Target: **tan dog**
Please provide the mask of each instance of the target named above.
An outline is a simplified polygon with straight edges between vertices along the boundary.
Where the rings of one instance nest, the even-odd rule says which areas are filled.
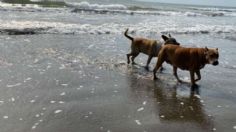
[[[131,53],[127,54],[127,61],[128,65],[130,62],[130,58],[131,56],[132,64],[135,64],[134,59],[138,56],[140,52],[145,54],[149,56],[145,67],[148,70],[149,67],[148,66],[151,61],[151,60],[153,57],[157,57],[160,50],[162,46],[161,42],[157,41],[158,40],[154,40],[143,38],[134,38],[130,36],[127,34],[128,30],[129,29],[127,29],[124,34],[126,37],[132,41],[131,46]],[[173,39],[169,34],[169,37],[162,35],[163,40],[165,41],[164,44],[170,44],[179,45],[179,44],[174,37]]]
[[[156,74],[157,71],[161,66],[163,62],[166,62],[172,65],[173,67],[173,73],[176,78],[179,82],[182,82],[179,78],[177,74],[177,68],[179,68],[183,70],[187,70],[190,71],[191,83],[192,92],[195,88],[197,88],[198,87],[195,82],[200,80],[201,78],[200,69],[201,69],[207,64],[211,64],[215,66],[219,64],[218,59],[219,57],[218,48],[214,49],[202,48],[187,48],[179,46],[173,45],[166,45],[162,47],[158,56],[158,60],[153,72],[154,78],[155,79],[157,79]],[[196,80],[195,77],[194,73],[196,73],[198,78]]]

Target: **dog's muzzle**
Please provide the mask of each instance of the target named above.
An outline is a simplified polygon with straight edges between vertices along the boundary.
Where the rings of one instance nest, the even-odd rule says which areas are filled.
[[[219,62],[218,61],[214,61],[213,64],[215,66],[219,64]]]

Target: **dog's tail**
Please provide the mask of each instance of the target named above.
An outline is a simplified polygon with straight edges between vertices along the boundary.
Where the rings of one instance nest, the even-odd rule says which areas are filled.
[[[129,29],[127,28],[124,34],[126,37],[132,41],[135,39],[127,34]]]

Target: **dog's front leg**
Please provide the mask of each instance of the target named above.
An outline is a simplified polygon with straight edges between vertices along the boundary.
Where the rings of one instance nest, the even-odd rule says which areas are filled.
[[[195,79],[194,72],[195,74],[194,70],[190,70],[191,86],[191,91],[194,92],[197,87],[198,89],[198,85],[195,83]]]
[[[153,57],[154,56],[149,55],[146,66],[145,67],[146,70],[149,70],[149,65]]]
[[[173,73],[178,82],[182,83],[183,81],[179,79],[177,72],[177,67],[175,66],[173,66]]]
[[[153,71],[153,79],[156,80],[157,78],[156,73],[159,68],[159,67],[156,66]]]
[[[158,69],[163,65],[161,64],[165,61],[161,58],[158,58],[157,64],[156,65],[153,71],[154,80],[158,79],[157,78],[156,73]]]
[[[158,56],[157,62],[155,67],[153,71],[154,80],[158,79],[157,78],[156,74],[157,70],[161,67],[165,60],[164,55],[163,51],[162,53],[161,51]]]
[[[200,70],[198,70],[194,73],[196,73],[198,78],[195,80],[195,82],[201,80],[201,77]]]

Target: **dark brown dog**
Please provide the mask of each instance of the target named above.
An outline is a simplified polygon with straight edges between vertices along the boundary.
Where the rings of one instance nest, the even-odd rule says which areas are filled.
[[[128,30],[129,29],[127,29],[124,34],[126,37],[132,41],[131,46],[131,53],[127,54],[127,61],[128,65],[130,62],[130,58],[131,56],[132,64],[135,64],[134,59],[138,56],[140,52],[145,54],[149,56],[145,68],[148,70],[149,67],[148,66],[151,61],[151,60],[153,57],[157,57],[160,50],[162,46],[161,42],[157,41],[158,40],[154,40],[143,38],[134,38],[130,36],[127,34]],[[170,44],[179,45],[179,44],[176,40],[176,39],[171,37],[171,35],[168,37],[164,35],[162,35],[163,40],[165,41],[164,44]]]
[[[200,69],[201,69],[207,64],[211,64],[215,66],[219,64],[218,59],[219,57],[218,48],[214,49],[202,48],[187,48],[179,46],[173,45],[166,45],[164,46],[163,46],[159,53],[158,58],[158,60],[153,72],[154,78],[155,79],[157,79],[156,74],[157,71],[161,66],[163,62],[166,62],[172,65],[173,67],[173,73],[176,78],[179,82],[182,82],[179,78],[177,74],[177,68],[179,68],[183,70],[187,70],[190,71],[191,82],[191,86],[192,90],[193,90],[198,87],[195,82],[200,80],[201,78]],[[195,73],[196,73],[198,78],[196,80],[194,74]]]

